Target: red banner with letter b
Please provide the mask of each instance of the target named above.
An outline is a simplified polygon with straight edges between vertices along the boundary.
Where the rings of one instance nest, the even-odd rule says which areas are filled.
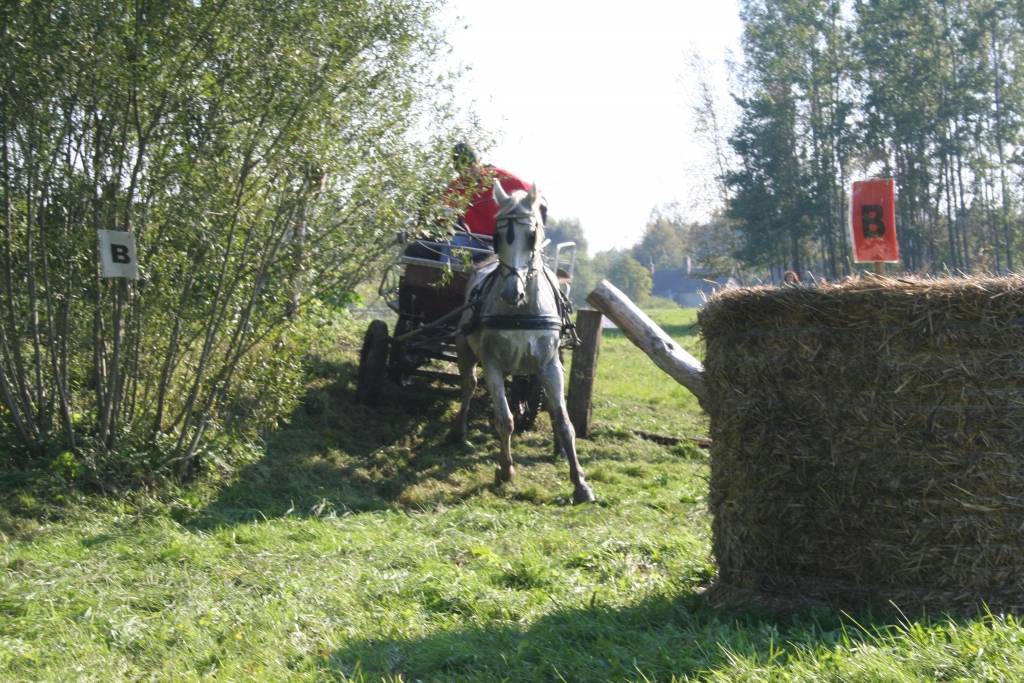
[[[893,179],[873,179],[853,182],[851,197],[850,225],[855,262],[899,262],[900,258],[895,223],[895,185]]]

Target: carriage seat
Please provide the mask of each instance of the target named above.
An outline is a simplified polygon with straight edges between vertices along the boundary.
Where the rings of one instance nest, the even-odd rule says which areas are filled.
[[[492,240],[490,236],[467,233],[457,233],[451,239],[445,240],[416,239],[404,249],[401,259],[403,264],[439,269],[450,268],[455,271],[476,270],[488,264],[496,258],[492,245]],[[468,255],[468,264],[462,255]]]

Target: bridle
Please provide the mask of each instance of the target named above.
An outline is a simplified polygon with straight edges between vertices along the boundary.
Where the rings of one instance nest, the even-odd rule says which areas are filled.
[[[529,280],[537,276],[538,271],[537,244],[536,246],[537,230],[532,221],[533,215],[526,213],[515,213],[498,220],[495,232],[495,252],[498,251],[497,240],[504,239],[509,246],[517,239],[516,224],[529,222],[532,229],[529,233],[529,237],[532,241],[529,261],[529,265],[518,268],[505,263],[499,257],[498,266],[499,277],[503,282],[509,277],[513,275],[520,281],[525,289]]]
[[[495,253],[499,251],[500,240],[504,240],[507,246],[513,244],[520,236],[517,232],[517,224],[529,224],[530,230],[527,239],[531,240],[528,266],[517,267],[504,263],[499,256],[497,267],[471,295],[473,314],[471,318],[461,329],[462,333],[468,334],[479,327],[501,330],[546,330],[561,331],[570,330],[570,342],[578,341],[571,319],[571,305],[561,292],[549,273],[547,278],[555,294],[559,314],[545,313],[517,313],[481,315],[481,303],[487,292],[499,283],[503,284],[513,275],[521,282],[524,290],[528,289],[528,281],[537,278],[542,269],[537,240],[539,228],[534,221],[534,214],[520,211],[499,218],[496,225],[494,240]]]

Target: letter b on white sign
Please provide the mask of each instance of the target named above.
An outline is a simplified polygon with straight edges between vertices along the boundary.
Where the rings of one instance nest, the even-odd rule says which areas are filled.
[[[100,252],[103,269],[103,277],[110,278],[125,278],[138,280],[138,265],[136,257],[136,246],[134,234],[122,231],[104,230],[98,230]]]

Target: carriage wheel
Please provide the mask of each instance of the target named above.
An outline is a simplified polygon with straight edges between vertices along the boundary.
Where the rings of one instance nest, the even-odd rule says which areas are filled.
[[[511,379],[509,391],[509,404],[513,414],[516,433],[532,430],[542,403],[542,387],[539,377],[535,375],[529,376],[516,376]]]
[[[405,342],[399,342],[392,340],[387,362],[387,375],[389,379],[397,384],[404,386],[409,379],[408,372],[416,367],[411,365],[407,357]],[[394,329],[394,337],[400,336],[412,330],[415,324],[405,317],[399,317]]]
[[[356,395],[358,402],[370,405],[376,404],[379,399],[387,367],[387,362],[389,343],[387,324],[381,320],[373,320],[369,326],[365,334],[360,354]]]

